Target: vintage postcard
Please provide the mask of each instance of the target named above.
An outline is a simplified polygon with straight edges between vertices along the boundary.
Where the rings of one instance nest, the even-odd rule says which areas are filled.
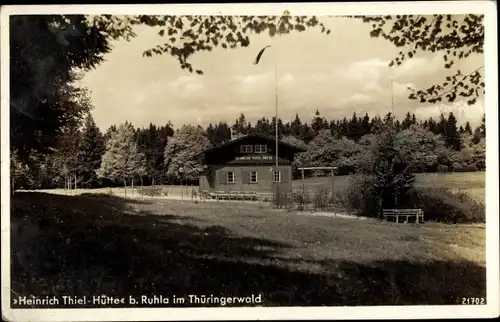
[[[494,1],[225,4],[58,6],[6,6],[1,8],[1,111],[2,315],[6,321],[91,321],[460,318],[498,317],[499,313],[499,278],[497,13]]]

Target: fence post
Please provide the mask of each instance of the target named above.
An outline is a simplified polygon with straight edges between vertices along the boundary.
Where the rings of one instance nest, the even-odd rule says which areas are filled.
[[[332,201],[332,207],[335,207],[335,198],[334,181],[334,169],[331,170],[332,184],[332,198],[331,203]]]

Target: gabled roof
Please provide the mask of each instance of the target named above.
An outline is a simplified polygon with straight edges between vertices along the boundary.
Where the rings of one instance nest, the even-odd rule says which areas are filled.
[[[211,152],[228,146],[232,145],[236,143],[252,137],[256,137],[264,139],[275,144],[276,141],[274,137],[272,137],[260,134],[247,134],[249,135],[245,135],[233,140],[212,148],[204,151],[203,153]],[[300,147],[295,146],[284,142],[280,140],[278,142],[279,144],[287,147],[296,151],[296,153],[303,152],[307,151],[306,150]]]

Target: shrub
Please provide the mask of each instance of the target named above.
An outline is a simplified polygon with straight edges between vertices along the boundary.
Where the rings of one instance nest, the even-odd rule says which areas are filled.
[[[476,200],[465,192],[454,193],[449,188],[426,188],[414,187],[408,193],[405,199],[398,203],[397,208],[418,208],[424,210],[424,217],[425,221],[434,221],[446,223],[485,223],[485,208],[484,204]],[[358,176],[352,178],[345,194],[344,205],[347,209],[352,211],[359,215],[370,217],[377,217],[378,213],[377,203],[379,202],[377,195],[373,191],[373,179],[369,176]]]
[[[294,196],[293,194],[287,191],[276,190],[273,194],[272,196],[272,200],[271,201],[274,207],[279,208],[289,208],[293,206],[294,202],[293,198]]]
[[[311,203],[311,199],[309,195],[309,193],[307,189],[302,189],[302,188],[292,193],[292,202],[298,205],[299,208],[303,208],[304,206],[305,205]]]
[[[161,187],[142,187],[136,189],[137,193],[144,196],[148,196],[153,197],[160,196],[165,193]]]
[[[456,193],[447,188],[414,188],[411,197],[411,204],[416,205],[424,211],[424,219],[434,221],[450,223],[485,223],[485,205],[481,202],[476,200],[465,192],[460,192]]]
[[[357,175],[359,176],[354,176],[349,179],[349,184],[344,194],[344,196],[341,200],[342,204],[346,209],[355,213],[356,214],[371,217],[378,217],[378,211],[377,207],[378,203],[378,198],[375,193],[374,186],[376,180],[373,176],[363,175]]]
[[[331,198],[329,198],[329,189],[320,187],[322,188],[317,189],[316,193],[314,195],[314,208],[317,209],[327,209],[329,205]]]

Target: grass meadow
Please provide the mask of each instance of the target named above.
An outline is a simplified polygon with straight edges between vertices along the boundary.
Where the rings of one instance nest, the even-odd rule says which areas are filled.
[[[190,294],[222,296],[247,296],[262,294],[263,306],[328,306],[450,304],[460,304],[462,297],[486,297],[485,224],[456,225],[427,222],[423,224],[396,224],[369,218],[353,218],[312,215],[292,210],[273,209],[264,205],[238,202],[224,203],[194,203],[188,200],[152,198],[123,198],[117,193],[124,188],[114,188],[111,196],[108,189],[80,190],[74,195],[64,195],[64,191],[38,192],[16,192],[11,201],[12,295],[106,295],[110,296],[159,295],[186,297]],[[436,175],[436,181],[418,175],[417,185],[445,185],[452,189],[484,189],[484,173]],[[327,178],[305,180],[310,187],[332,184]],[[347,184],[347,177],[337,177],[336,190]],[[182,187],[169,187],[169,195],[180,195]]]
[[[478,201],[485,202],[485,172],[465,172],[463,173],[422,173],[416,174],[416,186],[424,188],[428,187],[439,188],[448,188],[454,192],[459,192],[463,191],[467,193]],[[312,191],[322,187],[329,188],[341,193],[349,184],[349,176],[335,176],[332,185],[332,178],[328,176],[324,177],[308,178],[304,180],[299,179],[293,181],[293,189],[299,190],[304,184],[307,189]],[[125,191],[123,187],[115,187],[113,188],[85,189],[78,189],[69,191],[62,189],[39,190],[37,191],[57,194],[68,194],[97,193],[110,194],[123,197],[125,196]],[[193,186],[165,185],[162,190],[175,199],[183,199],[188,200],[192,198],[192,192]],[[141,197],[136,191],[128,187],[126,197]]]
[[[36,294],[40,296],[52,294],[65,295],[163,295],[213,294],[217,296],[246,296],[262,294],[263,306],[292,305],[376,305],[459,304],[462,296],[485,297],[485,225],[450,225],[427,223],[423,225],[386,223],[377,220],[303,215],[297,212],[252,206],[242,203],[196,203],[168,199],[139,200],[107,195],[86,194],[69,196],[31,192],[19,192],[12,198],[12,292],[23,295]]]

